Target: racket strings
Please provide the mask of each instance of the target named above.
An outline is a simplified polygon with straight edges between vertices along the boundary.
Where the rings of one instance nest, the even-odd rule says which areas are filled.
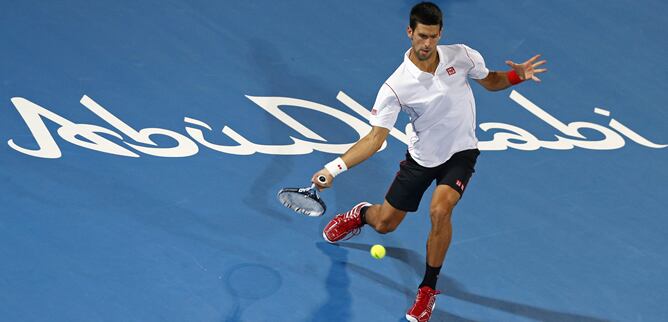
[[[283,205],[299,213],[310,216],[318,216],[324,213],[325,209],[323,204],[312,198],[317,198],[317,196],[302,192],[292,191],[279,192],[278,197]]]

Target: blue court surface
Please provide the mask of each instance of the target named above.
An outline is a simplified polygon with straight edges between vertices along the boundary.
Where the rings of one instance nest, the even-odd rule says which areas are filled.
[[[302,217],[281,206],[275,196],[280,187],[308,185],[312,174],[370,130],[366,117],[381,84],[396,69],[410,44],[405,33],[412,1],[34,1],[1,1],[0,13],[0,321],[402,321],[423,275],[431,187],[417,212],[409,215],[397,231],[383,236],[366,227],[360,236],[335,246],[322,240],[321,229],[336,214],[363,200],[380,204],[405,152],[406,115],[401,117],[384,150],[337,178],[333,188],[322,192],[329,209],[323,217]],[[468,190],[454,212],[454,238],[437,288],[442,289],[432,321],[668,321],[668,167],[668,77],[667,2],[658,0],[524,1],[453,0],[437,2],[445,13],[443,44],[464,43],[480,51],[490,69],[506,70],[505,60],[523,61],[540,52],[549,64],[540,84],[527,82],[501,92],[488,92],[474,82],[481,154]],[[385,244],[389,255],[378,261],[367,252],[372,244]]]

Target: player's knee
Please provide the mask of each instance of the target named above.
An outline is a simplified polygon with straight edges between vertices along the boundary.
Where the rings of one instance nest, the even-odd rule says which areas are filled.
[[[440,225],[449,223],[451,219],[451,216],[454,205],[450,204],[442,204],[444,205],[432,206],[430,209],[430,214],[432,221],[433,226],[440,226]]]

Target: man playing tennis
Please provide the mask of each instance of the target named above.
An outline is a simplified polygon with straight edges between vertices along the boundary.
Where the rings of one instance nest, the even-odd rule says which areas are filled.
[[[526,80],[541,81],[536,75],[547,70],[536,68],[546,62],[537,55],[521,64],[507,61],[510,71],[488,71],[481,54],[465,45],[438,45],[442,30],[442,13],[434,3],[422,2],[412,7],[407,34],[412,46],[404,55],[404,61],[380,88],[371,112],[370,123],[373,129],[345,153],[314,174],[312,181],[321,189],[331,187],[334,177],[344,171],[366,160],[379,150],[395,123],[399,112],[403,110],[408,113],[412,127],[406,159],[400,163],[400,169],[389,189],[382,204],[359,203],[348,212],[335,216],[324,229],[323,236],[330,243],[355,236],[365,224],[382,234],[394,231],[409,212],[415,212],[425,191],[434,180],[437,184],[430,203],[431,230],[427,242],[426,270],[423,281],[419,286],[415,302],[405,316],[410,321],[428,321],[435,306],[436,282],[452,237],[451,214],[461,197],[473,173],[479,151],[475,134],[475,102],[468,79],[473,79],[490,91],[502,90]],[[323,174],[328,180],[324,184],[316,179]]]

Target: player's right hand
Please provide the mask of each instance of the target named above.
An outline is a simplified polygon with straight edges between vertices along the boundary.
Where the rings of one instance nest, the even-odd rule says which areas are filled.
[[[312,178],[312,183],[314,183],[316,187],[319,191],[322,191],[323,189],[330,188],[332,185],[334,178],[331,174],[327,169],[323,168],[314,174]],[[324,183],[317,179],[321,176],[325,176],[326,180]]]

